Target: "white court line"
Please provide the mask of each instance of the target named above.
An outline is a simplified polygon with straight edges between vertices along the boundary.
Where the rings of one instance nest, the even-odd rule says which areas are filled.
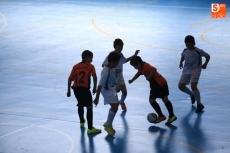
[[[7,23],[7,20],[4,15],[0,12],[0,16],[2,17],[3,21],[3,25],[0,29],[0,32],[4,30],[3,29],[6,27]]]
[[[44,126],[39,126],[35,124],[39,124],[37,123],[34,124],[30,125],[15,131],[4,135],[0,137],[0,139],[2,138],[10,135],[23,130],[32,126],[35,126],[41,128],[50,130],[58,133],[66,137],[70,142],[70,148],[68,152],[68,153],[72,153],[74,149],[74,142],[72,138],[70,136],[63,132],[55,129],[46,127]],[[0,125],[5,125],[3,124],[10,125],[22,125],[23,127],[23,124],[19,124],[7,123],[0,123]]]
[[[38,126],[36,127],[44,128],[49,130],[54,131],[62,135],[63,135],[70,141],[71,145],[69,150],[68,153],[72,153],[74,149],[74,142],[72,138],[68,135],[61,131],[54,129],[42,126]]]
[[[30,125],[20,129],[7,134],[0,136],[0,139],[10,135],[18,132],[30,127],[36,125],[37,123]],[[2,124],[2,123],[1,122],[1,124]]]

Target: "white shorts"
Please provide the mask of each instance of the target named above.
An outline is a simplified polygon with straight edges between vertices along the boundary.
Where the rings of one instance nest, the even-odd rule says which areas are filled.
[[[109,104],[119,103],[118,102],[118,97],[116,91],[114,92],[110,93],[112,92],[102,92],[101,94],[103,95],[104,99],[104,105]]]
[[[122,73],[120,73],[117,78],[116,80],[117,84],[122,85],[126,84],[125,83],[124,78]]]
[[[179,83],[186,83],[187,85],[191,82],[189,81],[194,82],[198,82],[199,81],[200,73],[197,73],[193,74],[182,74],[180,79]]]

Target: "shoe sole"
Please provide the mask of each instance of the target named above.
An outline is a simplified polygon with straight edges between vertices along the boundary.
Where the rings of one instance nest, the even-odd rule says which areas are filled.
[[[165,119],[160,121],[160,122],[154,122],[154,124],[157,124],[165,120],[167,119],[165,117]]]
[[[200,109],[198,109],[194,112],[198,113],[203,112],[204,106]]]
[[[106,126],[107,125],[103,124],[104,128],[106,128]],[[115,129],[114,132],[115,133],[116,133]]]
[[[177,118],[174,119],[174,120],[170,122],[166,122],[165,125],[169,125],[173,122],[177,120]]]
[[[98,134],[102,132],[100,131],[96,132],[91,132],[93,133],[86,132],[89,134]]]
[[[197,113],[203,112],[203,109],[199,110],[194,111]]]
[[[106,128],[103,129],[109,134],[107,135],[114,136],[115,135],[115,131],[112,135],[108,130],[107,132]]]

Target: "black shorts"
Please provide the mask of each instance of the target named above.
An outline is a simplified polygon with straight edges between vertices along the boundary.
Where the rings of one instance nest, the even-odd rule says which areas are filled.
[[[73,90],[76,98],[78,102],[77,105],[77,106],[81,106],[83,107],[88,106],[92,106],[92,101],[93,103],[92,97],[92,93],[91,95],[90,89],[83,87],[72,87]]]
[[[164,86],[160,86],[157,82],[153,81],[151,81],[151,87],[149,99],[158,98],[164,98],[162,97],[167,96],[169,95],[169,91],[167,83],[167,81]]]

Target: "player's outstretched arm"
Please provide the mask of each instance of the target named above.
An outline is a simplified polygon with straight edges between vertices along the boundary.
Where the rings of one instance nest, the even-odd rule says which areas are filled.
[[[210,55],[208,56],[206,56],[205,59],[206,59],[204,64],[203,64],[201,68],[206,69],[208,63],[210,59]]]
[[[128,81],[129,83],[130,84],[137,79],[140,75],[139,73],[136,73],[134,77],[132,79]]]
[[[99,98],[102,86],[98,85],[96,92],[96,96],[94,100],[93,99],[93,103],[95,104],[96,107],[99,101]]]
[[[71,92],[70,88],[72,83],[72,81],[68,79],[67,90],[67,97],[70,97],[71,96]]]
[[[135,56],[137,56],[140,51],[141,50],[136,50],[134,54],[135,55],[133,55],[126,59],[126,62],[128,62]]]

